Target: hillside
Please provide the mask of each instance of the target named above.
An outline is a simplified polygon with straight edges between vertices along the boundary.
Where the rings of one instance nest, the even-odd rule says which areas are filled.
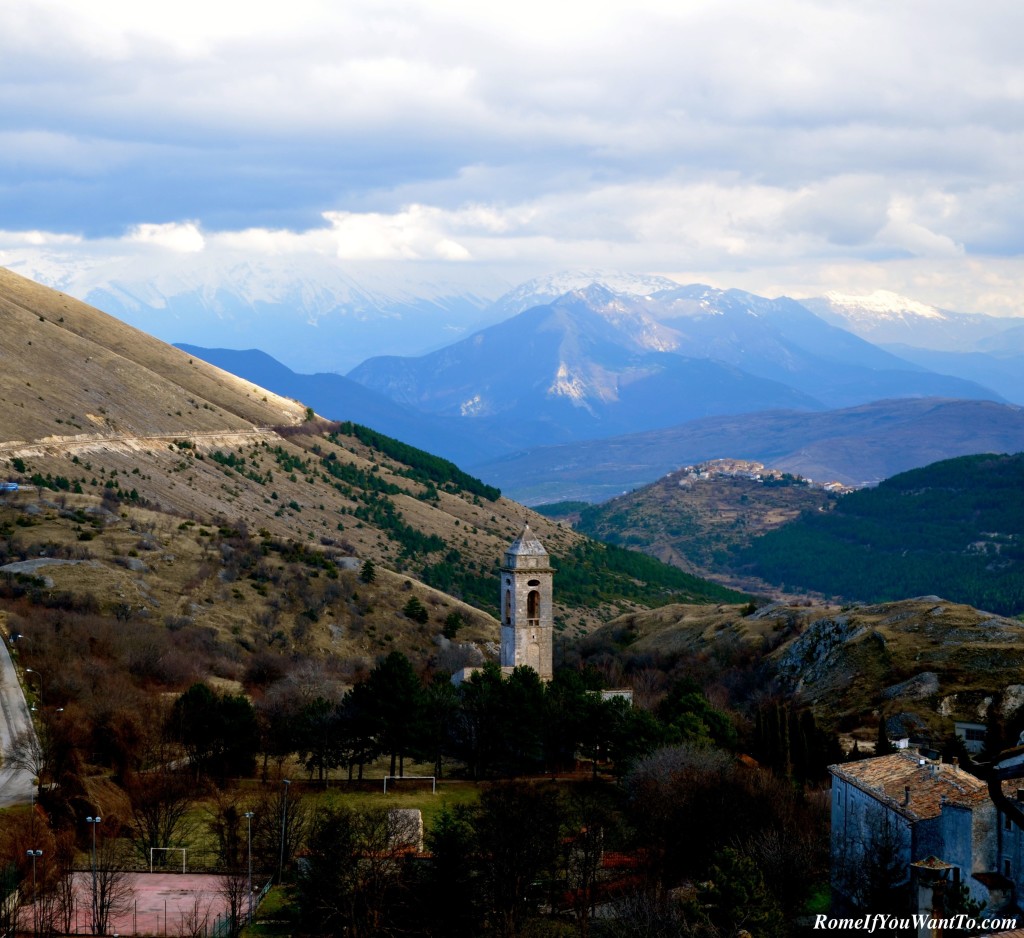
[[[995,700],[1000,715],[1016,727],[1024,713],[1024,686],[1019,682],[1024,664],[1024,624],[930,596],[889,603],[843,607],[815,604],[770,604],[751,614],[747,606],[668,606],[656,610],[631,612],[597,629],[582,644],[583,660],[596,664],[609,655],[615,657],[620,674],[637,683],[637,675],[654,666],[670,673],[691,673],[718,680],[724,694],[760,681],[769,693],[780,689],[798,705],[811,705],[821,723],[872,741],[879,714],[886,718],[891,734],[925,731],[938,742],[951,733],[956,719],[985,721],[989,705]]]
[[[0,351],[5,365],[0,375],[0,404],[3,408],[2,443],[95,437],[176,435],[184,432],[251,431],[256,427],[300,424],[305,414],[301,406],[189,356],[89,306],[0,268]]]
[[[609,501],[581,509],[575,527],[579,532],[606,542],[643,551],[680,568],[702,576],[725,574],[729,556],[754,538],[797,518],[803,512],[830,508],[836,496],[791,475],[760,470],[761,478],[751,478],[759,464],[750,464],[749,472],[720,472],[715,464],[704,464],[670,473],[652,484]]]
[[[0,278],[1,348],[10,365],[3,377],[2,404],[12,416],[1,425],[0,470],[23,487],[7,500],[2,547],[11,562],[45,557],[91,561],[44,573],[55,585],[33,593],[45,605],[47,589],[93,596],[105,614],[126,603],[213,632],[247,651],[266,647],[268,620],[277,647],[297,651],[365,656],[398,645],[409,623],[400,613],[411,593],[432,609],[430,629],[406,648],[426,657],[449,612],[459,611],[481,639],[496,640],[494,575],[502,552],[528,519],[565,573],[556,582],[558,628],[572,635],[636,603],[661,602],[678,595],[722,598],[722,591],[662,566],[596,545],[528,511],[443,460],[354,424],[331,424],[315,419],[310,409],[219,370],[67,297],[4,272]],[[380,594],[346,583],[366,559],[377,563]],[[308,600],[289,578],[290,563],[304,570],[299,582],[320,579]],[[392,618],[369,642],[364,633],[373,616]],[[324,570],[341,576],[346,589],[326,588]]]
[[[751,573],[777,585],[874,602],[932,593],[1009,616],[1024,613],[1024,455],[990,455],[963,456],[897,475],[873,489],[855,492],[840,499],[832,512],[807,512],[797,521],[757,539],[737,556],[737,563]]]

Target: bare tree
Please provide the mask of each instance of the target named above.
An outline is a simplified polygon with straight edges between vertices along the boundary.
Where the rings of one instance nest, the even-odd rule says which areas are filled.
[[[212,902],[203,894],[198,894],[193,897],[192,903],[184,912],[180,913],[180,919],[177,928],[177,935],[181,938],[201,938],[208,934],[209,919]]]
[[[124,914],[131,908],[134,895],[134,877],[130,870],[129,850],[121,840],[107,837],[98,844],[95,855],[95,871],[92,916],[92,933],[98,935],[108,934],[113,918]]]
[[[191,779],[164,766],[152,771],[131,776],[124,785],[131,804],[131,815],[128,822],[129,836],[142,859],[148,860],[150,849],[172,846],[186,846],[192,832],[189,816],[197,790]]]
[[[47,750],[33,728],[29,727],[14,735],[2,754],[3,764],[11,768],[28,773],[35,777],[40,786],[48,766]]]
[[[232,938],[238,938],[247,921],[249,897],[248,884],[248,876],[246,872],[235,872],[224,876],[221,882],[220,894],[227,904],[226,912],[228,927],[227,934]]]
[[[44,892],[42,897],[41,930],[43,934],[70,934],[73,928],[75,913],[74,871],[75,843],[74,834],[69,830],[56,835],[50,854],[50,862],[46,864],[46,873],[44,877]]]
[[[594,905],[598,896],[607,833],[617,824],[614,812],[602,790],[596,787],[575,785],[565,799],[567,837],[563,837],[560,861],[565,890],[582,938],[590,935],[590,921]]]

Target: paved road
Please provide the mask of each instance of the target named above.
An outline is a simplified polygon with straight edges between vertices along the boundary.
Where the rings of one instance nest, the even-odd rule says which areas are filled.
[[[0,636],[0,754],[8,747],[12,738],[26,729],[34,732],[27,704],[14,667],[4,640]],[[16,770],[0,765],[0,807],[30,803],[35,790],[34,779],[31,773],[23,770]]]

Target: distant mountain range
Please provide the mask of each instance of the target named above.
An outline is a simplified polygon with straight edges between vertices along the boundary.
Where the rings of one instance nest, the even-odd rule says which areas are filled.
[[[1019,409],[999,406],[1008,399],[987,382],[1014,393],[1021,383],[1010,367],[996,368],[982,352],[971,353],[969,376],[965,354],[908,348],[903,358],[821,318],[799,302],[695,285],[683,287],[662,278],[619,276],[599,283],[592,272],[570,272],[520,285],[492,306],[508,317],[437,351],[414,357],[386,356],[368,359],[345,376],[328,373],[300,375],[261,352],[181,346],[197,356],[310,405],[325,417],[354,420],[452,459],[532,503],[567,497],[602,498],[648,482],[682,463],[726,455],[764,460],[805,475],[860,485],[929,461],[963,453],[1019,447]],[[898,307],[902,323],[912,316],[954,324],[980,317],[943,313],[893,296],[868,298],[855,319],[866,320],[874,307]],[[959,376],[942,372],[947,359],[959,367]],[[852,316],[856,298],[845,298],[840,306]],[[975,332],[991,335],[992,321]],[[988,399],[992,406],[970,406]]]
[[[1001,396],[981,384],[925,370],[826,322],[792,299],[770,300],[737,290],[723,291],[701,286],[663,288],[643,297],[615,292],[603,284],[595,283],[548,301],[547,283],[537,293],[547,301],[530,307],[521,289],[509,304],[524,311],[438,351],[412,358],[391,356],[371,358],[349,373],[349,377],[396,402],[430,414],[468,419],[499,418],[510,427],[532,424],[538,428],[529,445],[587,439],[668,426],[703,417],[771,409],[820,410],[863,403],[879,398],[932,396],[999,400]]]

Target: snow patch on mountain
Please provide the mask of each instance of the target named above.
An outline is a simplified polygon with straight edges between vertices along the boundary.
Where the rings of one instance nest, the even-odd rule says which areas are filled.
[[[643,298],[659,292],[678,288],[679,284],[665,277],[611,271],[578,269],[558,272],[528,281],[508,292],[498,299],[494,306],[507,317],[539,305],[545,305],[567,294],[587,292],[588,288],[595,286],[602,288],[609,293],[621,296]]]
[[[844,315],[895,319],[913,316],[929,319],[944,319],[948,318],[944,312],[936,307],[916,301],[887,290],[876,290],[869,294],[863,295],[844,294],[837,291],[826,292],[825,298],[837,312],[842,311]]]

